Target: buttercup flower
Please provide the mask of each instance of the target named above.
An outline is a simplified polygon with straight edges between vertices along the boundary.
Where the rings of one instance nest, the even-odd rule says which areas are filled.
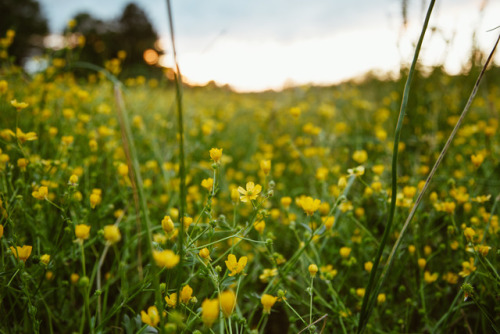
[[[202,304],[202,320],[204,324],[208,327],[211,327],[216,320],[218,319],[219,315],[219,300],[217,299],[205,299]]]
[[[10,249],[15,257],[16,259],[21,260],[24,262],[28,259],[31,254],[32,248],[32,246],[25,245],[21,247],[17,246],[15,248],[11,246]]]
[[[236,259],[236,256],[232,254],[228,254],[228,259],[229,260],[225,261],[227,267],[231,272],[228,276],[233,276],[243,271],[247,263],[248,258],[245,256],[241,257],[238,262]]]
[[[189,285],[185,285],[182,289],[180,293],[180,301],[186,304],[189,302],[192,296],[193,290]]]
[[[85,240],[89,238],[89,232],[91,228],[92,227],[84,224],[79,224],[75,226],[75,234],[77,238],[81,241]]]
[[[219,297],[221,309],[225,317],[229,317],[232,313],[235,307],[236,303],[236,296],[234,292],[230,290],[225,290],[227,291],[222,292]]]
[[[270,313],[272,307],[275,303],[277,301],[278,297],[267,294],[263,294],[261,298],[261,304],[262,304],[264,309],[263,312],[266,313]]]
[[[213,148],[209,151],[209,153],[211,158],[215,163],[219,163],[221,158],[223,149]]]
[[[300,200],[300,204],[305,213],[309,216],[313,216],[314,212],[318,210],[322,202],[318,199],[314,199],[311,197],[306,197]]]
[[[264,174],[267,175],[268,175],[271,169],[271,161],[269,160],[262,160],[260,163],[260,167]]]
[[[315,264],[311,264],[310,266],[309,264],[308,270],[311,276],[314,277],[316,276],[316,274],[318,271],[319,270],[317,265]]]
[[[179,255],[175,254],[173,251],[169,250],[164,250],[162,251],[153,251],[153,257],[156,263],[159,267],[172,268],[176,266],[179,263],[180,259]]]
[[[168,308],[169,307],[175,308],[177,300],[177,294],[175,293],[173,293],[165,297],[165,300],[167,304]]]
[[[119,242],[121,239],[121,235],[120,231],[118,227],[114,225],[108,225],[104,227],[104,238],[111,244],[112,244]]]
[[[19,102],[15,99],[11,101],[11,105],[16,108],[19,113],[22,109],[29,107],[29,104],[25,102]]]
[[[141,311],[141,319],[144,323],[149,325],[150,326],[154,327],[158,324],[160,320],[159,313],[156,307],[157,306],[150,306],[147,311],[147,314],[145,311]]]
[[[255,185],[254,182],[248,182],[246,185],[246,190],[240,186],[239,188],[238,186],[238,191],[241,195],[240,194],[240,199],[242,202],[246,202],[257,199],[258,196],[262,189],[262,188],[259,184]]]

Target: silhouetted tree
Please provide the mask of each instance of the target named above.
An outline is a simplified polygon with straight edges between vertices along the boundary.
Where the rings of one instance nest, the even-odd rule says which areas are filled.
[[[15,31],[16,35],[13,42],[8,49],[9,54],[15,57],[15,63],[21,64],[29,57],[37,53],[40,53],[43,48],[43,36],[47,35],[49,31],[46,18],[41,11],[39,3],[35,0],[0,0],[0,37],[4,37],[7,30],[11,29]]]
[[[152,69],[144,63],[143,54],[145,50],[154,48],[158,36],[143,10],[139,8],[136,4],[130,3],[125,7],[123,12],[120,17],[115,20],[105,21],[94,18],[89,13],[80,13],[75,16],[76,24],[74,31],[82,34],[86,38],[86,43],[80,54],[80,60],[87,61],[101,66],[105,61],[117,56],[118,51],[122,50],[126,51],[127,55],[123,62],[123,66],[125,75],[150,74]]]

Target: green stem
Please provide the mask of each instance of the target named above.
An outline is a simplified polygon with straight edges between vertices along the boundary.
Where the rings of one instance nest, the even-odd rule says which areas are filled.
[[[392,182],[391,205],[387,223],[374,263],[369,279],[362,305],[357,333],[359,334],[363,332],[367,324],[373,308],[373,301],[377,297],[372,292],[373,287],[376,282],[377,270],[386,244],[391,230],[394,218],[396,206],[397,188],[397,172],[398,152],[401,133],[403,122],[406,112],[410,89],[418,58],[421,46],[423,41],[435,0],[431,0],[426,16],[425,20],[415,52],[404,90],[403,98],[396,128],[393,148],[392,167]]]

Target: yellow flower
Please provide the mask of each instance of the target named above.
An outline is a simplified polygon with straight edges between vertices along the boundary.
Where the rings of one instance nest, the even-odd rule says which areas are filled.
[[[364,268],[367,272],[371,272],[371,271],[373,267],[373,263],[370,261],[368,261],[364,263]]]
[[[271,169],[271,161],[269,160],[261,160],[260,165],[261,170],[262,170],[265,175],[268,175]]]
[[[204,247],[206,248],[201,249],[199,252],[199,256],[204,259],[209,261],[211,260],[210,256],[210,252],[208,248]]]
[[[45,254],[40,257],[40,262],[41,262],[45,265],[47,265],[50,261],[50,256],[49,254]]]
[[[231,199],[233,203],[233,204],[237,204],[239,200],[240,195],[238,191],[238,189],[234,188],[232,189],[231,190]]]
[[[418,262],[418,266],[422,269],[425,268],[426,264],[426,260],[423,258],[419,258],[417,262]]]
[[[150,326],[154,327],[158,324],[160,320],[159,313],[156,307],[157,306],[150,306],[147,311],[147,314],[145,311],[141,311],[141,319],[144,323],[149,325]]]
[[[273,305],[274,305],[278,298],[278,297],[267,294],[263,294],[261,298],[261,304],[262,304],[264,309],[263,312],[269,314]]]
[[[467,227],[466,229],[465,227],[464,233],[463,231],[465,238],[466,236],[467,241],[472,242],[476,234],[473,228]]]
[[[11,105],[16,108],[19,113],[22,109],[29,107],[29,104],[25,102],[19,102],[15,99],[13,100],[11,100]]]
[[[180,293],[180,301],[186,304],[189,302],[192,296],[193,290],[189,285],[185,285],[182,289]]]
[[[219,297],[221,309],[225,317],[229,317],[232,313],[235,307],[236,303],[236,296],[234,292],[230,290],[225,290],[227,291],[222,292]]]
[[[129,175],[129,170],[127,165],[123,163],[119,163],[117,167],[118,174],[123,177],[125,177]]]
[[[213,186],[214,180],[211,178],[206,178],[208,179],[203,179],[201,183],[201,186],[206,189],[206,190],[211,191]]]
[[[173,293],[168,296],[165,296],[165,300],[167,304],[168,308],[169,307],[175,308],[177,300],[177,294],[175,293]]]
[[[342,258],[348,258],[351,252],[351,248],[347,247],[341,247],[339,252]]]
[[[366,151],[364,150],[358,150],[353,153],[352,158],[355,161],[360,164],[362,164],[367,160],[368,156]]]
[[[102,199],[100,195],[96,193],[92,193],[90,196],[90,204],[92,209],[95,209],[96,205],[100,204]]]
[[[179,255],[175,254],[173,251],[169,250],[164,250],[162,251],[153,251],[153,257],[156,263],[159,267],[172,268],[176,266],[179,263],[180,259]]]
[[[240,186],[239,188],[238,186],[238,191],[241,195],[240,194],[240,199],[242,202],[246,202],[257,199],[258,196],[262,189],[262,188],[259,184],[255,185],[254,182],[248,182],[246,185],[246,190]]]
[[[209,153],[211,158],[215,163],[219,163],[222,156],[222,153],[223,149],[213,148],[209,151]]]
[[[33,141],[38,139],[37,135],[35,132],[31,132],[25,133],[19,128],[17,128],[16,131],[16,136],[21,143],[23,143],[27,141]]]
[[[84,224],[77,224],[75,228],[75,234],[77,238],[81,241],[85,240],[89,238],[89,233],[91,228],[92,227]]]
[[[471,161],[476,168],[479,168],[480,166],[483,162],[485,157],[484,156],[482,153],[478,153],[477,155],[471,155]]]
[[[26,171],[26,168],[29,162],[29,160],[24,158],[21,158],[17,160],[17,164],[21,171],[24,172]]]
[[[204,324],[208,327],[211,327],[216,320],[218,319],[219,315],[219,300],[217,299],[205,299],[202,304],[202,320]]]
[[[288,209],[290,205],[292,202],[292,198],[290,197],[282,197],[280,201],[282,205],[285,209]]]
[[[16,246],[16,248],[15,248],[11,246],[10,249],[15,257],[16,257],[16,259],[22,260],[24,263],[28,259],[31,254],[32,248],[32,246],[24,245],[22,247]]]
[[[76,186],[78,183],[79,177],[77,175],[73,174],[72,174],[69,179],[68,184],[72,186]]]
[[[318,199],[314,199],[311,197],[306,197],[300,200],[300,204],[305,213],[309,216],[313,215],[315,211],[317,211],[321,205],[321,201]]]
[[[186,216],[187,217],[183,217],[182,220],[184,227],[185,230],[187,230],[192,223],[193,222],[193,218]]]
[[[0,225],[0,239],[2,237],[4,232],[4,228],[3,225]]]
[[[380,293],[379,295],[378,293],[377,299],[377,303],[380,304],[384,303],[386,300],[386,295],[384,293]]]
[[[174,229],[174,224],[170,216],[164,216],[164,217],[161,223],[162,225],[163,230],[167,233],[169,233],[173,231]]]
[[[334,216],[330,216],[328,217],[323,217],[322,219],[326,229],[331,229],[333,226],[335,222],[335,218]]]
[[[118,227],[114,225],[108,225],[104,227],[104,238],[110,243],[108,244],[113,244],[119,242],[121,239],[121,235],[120,231]]]
[[[256,221],[253,225],[254,229],[260,234],[263,234],[263,232],[265,228],[266,225],[264,220],[259,220],[261,221]]]
[[[463,277],[469,276],[469,275],[477,269],[474,264],[474,258],[470,257],[468,262],[466,261],[462,262],[462,271],[459,272],[459,275]]]
[[[308,270],[311,276],[314,277],[316,276],[316,274],[318,271],[319,270],[317,265],[315,264],[311,264],[310,266],[309,264]]]
[[[32,196],[36,198],[37,199],[42,200],[47,198],[48,194],[48,187],[45,186],[41,186],[36,190],[32,192]]]
[[[364,297],[365,293],[365,289],[363,288],[360,288],[356,289],[356,295],[361,298]]]
[[[480,246],[476,246],[476,250],[483,256],[486,256],[490,250],[491,248],[490,246],[484,245],[478,245]]]
[[[243,271],[247,263],[248,258],[245,256],[241,257],[237,263],[236,256],[232,254],[228,254],[228,260],[225,261],[227,267],[231,272],[228,276],[233,276]]]
[[[433,273],[432,275],[429,271],[425,271],[424,276],[424,281],[427,283],[432,283],[437,280],[438,276],[438,273]]]

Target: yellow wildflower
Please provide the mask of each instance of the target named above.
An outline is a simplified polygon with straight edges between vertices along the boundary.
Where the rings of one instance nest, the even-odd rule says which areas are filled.
[[[37,199],[42,200],[47,198],[48,194],[48,187],[44,186],[41,186],[36,190],[32,192],[32,196]]]
[[[225,317],[229,317],[232,313],[236,305],[236,296],[234,292],[230,290],[227,290],[223,292],[219,295],[220,306]]]
[[[308,197],[303,198],[300,200],[300,204],[305,213],[309,216],[313,215],[315,211],[317,211],[321,205],[321,201],[318,199],[313,199],[313,198],[308,196]]]
[[[215,163],[219,163],[222,156],[222,153],[223,149],[213,148],[209,151],[209,153],[211,158]]]
[[[424,281],[427,283],[432,283],[436,281],[438,277],[438,273],[433,273],[432,275],[429,271],[425,271],[424,274]]]
[[[85,240],[89,238],[89,233],[91,228],[92,227],[84,224],[79,224],[75,226],[75,236],[81,241]]]
[[[253,225],[254,229],[260,234],[262,235],[266,225],[264,220],[259,220],[261,221],[256,221]]]
[[[144,323],[149,325],[150,326],[154,327],[158,324],[160,320],[159,313],[156,307],[157,306],[150,306],[147,311],[147,314],[145,311],[141,311],[141,319]]]
[[[463,277],[469,276],[469,275],[477,269],[474,264],[474,258],[470,257],[468,262],[466,261],[462,262],[462,271],[459,272],[459,275]]]
[[[478,153],[477,155],[472,154],[470,158],[471,160],[471,161],[476,168],[479,168],[480,166],[483,162],[485,157],[484,156],[482,153]]]
[[[11,100],[11,105],[16,108],[19,113],[22,109],[29,107],[29,104],[25,102],[19,102],[15,99],[13,100]]]
[[[246,190],[240,186],[239,188],[238,186],[238,191],[241,195],[240,194],[240,199],[242,202],[246,202],[251,201],[257,199],[258,196],[262,189],[262,188],[259,184],[255,185],[254,182],[248,182],[246,185]]]
[[[373,267],[373,263],[370,261],[368,261],[364,263],[364,268],[367,272],[371,272],[371,271]]]
[[[173,231],[174,229],[174,224],[170,216],[164,216],[164,217],[161,223],[163,230],[167,233],[169,233]]]
[[[38,137],[36,133],[35,132],[31,132],[25,133],[19,128],[17,128],[16,131],[16,136],[21,143],[23,143],[27,141],[33,141],[38,139]]]
[[[211,327],[216,320],[218,319],[219,315],[219,300],[217,299],[205,299],[202,304],[202,320],[204,324],[208,327]]]
[[[165,297],[165,300],[167,304],[168,308],[169,307],[175,308],[177,300],[177,294],[175,293],[173,293]]]
[[[102,200],[100,195],[96,193],[92,193],[90,196],[90,204],[92,209],[95,209],[96,206],[101,203],[101,199]]]
[[[264,174],[267,175],[268,175],[271,169],[271,161],[269,160],[261,160],[260,163],[260,167]]]
[[[351,248],[347,247],[341,247],[339,252],[342,258],[348,258],[351,252]]]
[[[367,160],[368,156],[366,151],[364,150],[358,150],[353,153],[352,158],[355,161],[360,164],[362,164]]]
[[[199,252],[199,256],[204,259],[209,261],[211,260],[210,256],[210,252],[208,248],[204,247],[206,248],[201,249]]]
[[[32,248],[32,246],[24,245],[22,247],[16,246],[16,248],[15,248],[11,246],[10,249],[16,259],[22,260],[24,263],[28,259],[31,254]]]
[[[464,233],[463,231],[465,237],[469,242],[473,242],[474,238],[476,234],[476,233],[473,228],[468,227],[466,229],[465,227]]]
[[[379,295],[378,293],[377,299],[377,303],[380,304],[384,303],[386,300],[386,295],[384,293],[380,293]]]
[[[26,171],[26,168],[29,162],[29,160],[24,158],[21,158],[17,160],[17,165],[23,173],[24,172]]]
[[[479,253],[483,256],[486,256],[492,247],[485,245],[479,245],[475,248],[478,253]]]
[[[228,260],[225,261],[227,267],[231,272],[228,276],[233,276],[243,271],[247,263],[248,258],[246,256],[242,256],[239,260],[239,261],[236,260],[236,256],[232,254],[228,254]]]
[[[309,264],[308,270],[311,276],[311,277],[315,277],[318,271],[319,270],[317,265],[315,264],[311,264],[310,266]]]
[[[168,250],[158,251],[154,250],[153,253],[153,257],[156,263],[159,267],[172,268],[176,266],[179,263],[180,259],[179,255],[175,254],[172,250]]]
[[[186,304],[190,301],[192,296],[193,290],[189,285],[185,285],[182,289],[180,293],[180,301]]]
[[[108,242],[109,244],[113,244],[119,242],[121,239],[121,234],[119,229],[118,226],[112,225],[108,225],[104,227],[104,237]]]
[[[274,305],[278,298],[278,297],[267,294],[263,294],[261,298],[261,302],[263,306],[264,309],[263,312],[269,314],[273,305]]]
[[[206,189],[206,190],[211,191],[213,186],[214,180],[211,178],[206,178],[208,179],[203,179],[201,183],[201,186]]]
[[[45,265],[47,265],[50,261],[50,255],[48,254],[43,254],[40,258],[40,262],[44,264]]]

